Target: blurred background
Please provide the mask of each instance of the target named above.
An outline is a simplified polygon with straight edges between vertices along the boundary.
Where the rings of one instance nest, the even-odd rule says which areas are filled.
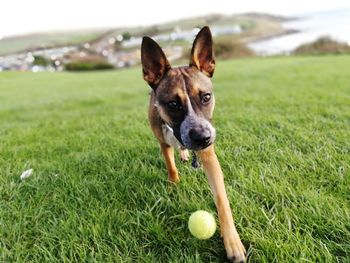
[[[190,47],[195,35],[203,25],[210,25],[216,44],[216,54],[218,59],[227,59],[237,57],[268,56],[284,56],[304,54],[350,53],[350,2],[345,0],[321,1],[297,1],[286,3],[282,1],[273,0],[259,1],[254,0],[238,1],[195,1],[171,1],[166,3],[158,0],[146,1],[112,1],[108,0],[74,1],[48,1],[40,0],[26,1],[14,0],[2,2],[2,10],[0,18],[0,71],[59,71],[96,70],[131,67],[140,64],[140,44],[143,35],[152,36],[164,49],[171,62],[177,64],[187,62]]]

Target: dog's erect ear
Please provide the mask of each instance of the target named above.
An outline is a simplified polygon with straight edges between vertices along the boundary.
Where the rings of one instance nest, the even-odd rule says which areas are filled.
[[[164,53],[160,47],[155,41],[148,37],[143,37],[141,48],[141,59],[143,70],[143,76],[145,80],[152,88],[156,88],[160,81],[164,75],[171,67]]]
[[[215,61],[213,47],[213,42],[211,33],[209,27],[205,26],[200,31],[197,35],[194,41],[191,52],[190,66],[194,66],[198,68],[198,69],[209,77],[212,77],[215,67]]]

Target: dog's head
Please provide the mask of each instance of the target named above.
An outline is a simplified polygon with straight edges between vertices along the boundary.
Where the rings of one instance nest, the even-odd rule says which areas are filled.
[[[184,67],[172,68],[162,50],[157,43],[147,36],[143,38],[141,50],[141,57],[143,69],[143,76],[147,83],[152,87],[156,101],[155,105],[163,121],[173,129],[175,137],[188,149],[199,150],[206,148],[214,142],[216,134],[215,130],[211,123],[215,102],[211,78],[214,72],[215,66],[215,62],[213,50],[213,43],[211,33],[208,27],[204,27],[199,32],[194,41],[191,52],[191,56],[189,66]]]

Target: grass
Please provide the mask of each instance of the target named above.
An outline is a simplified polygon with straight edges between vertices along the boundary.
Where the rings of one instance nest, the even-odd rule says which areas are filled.
[[[1,73],[0,81],[0,262],[225,262],[225,251],[218,232],[208,241],[199,241],[192,237],[187,229],[187,221],[190,214],[197,209],[209,210],[216,214],[210,191],[203,171],[191,169],[190,164],[177,164],[182,175],[179,187],[168,186],[164,163],[147,121],[148,88],[141,78],[141,70],[137,69],[99,73]],[[215,114],[215,123],[218,133],[216,149],[224,171],[227,189],[237,226],[249,254],[249,262],[350,262],[350,85],[350,56],[250,59],[220,62],[214,78],[217,103]],[[20,182],[19,175],[28,168],[34,168],[34,175]]]

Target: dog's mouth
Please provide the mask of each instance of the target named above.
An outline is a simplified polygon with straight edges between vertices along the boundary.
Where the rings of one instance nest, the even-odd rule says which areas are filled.
[[[213,142],[209,142],[204,145],[193,145],[193,144],[189,146],[186,146],[186,148],[191,150],[194,151],[200,151],[205,149],[211,145],[213,144]]]
[[[188,143],[183,143],[184,147],[190,150],[197,151],[203,150],[204,149],[208,147],[214,143],[214,140],[210,139],[207,139],[207,140],[200,142],[196,141],[192,141]]]

